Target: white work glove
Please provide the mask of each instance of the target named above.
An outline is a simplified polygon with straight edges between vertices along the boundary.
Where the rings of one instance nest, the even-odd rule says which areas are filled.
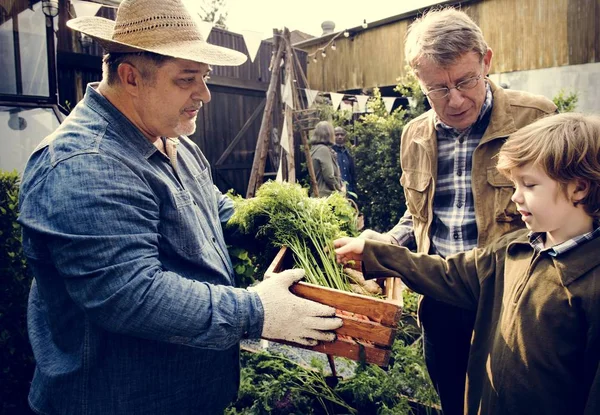
[[[357,238],[364,239],[393,244],[397,244],[396,240],[390,235],[385,233],[383,234],[370,229],[367,229],[360,234]]]
[[[335,341],[335,335],[332,331],[342,326],[342,320],[336,317],[334,308],[295,296],[289,290],[290,286],[304,277],[305,273],[303,269],[293,269],[274,274],[265,276],[265,280],[254,287],[249,287],[248,290],[255,292],[259,295],[264,311],[264,321],[262,337],[267,339],[288,341],[310,346],[315,346],[319,341]]]

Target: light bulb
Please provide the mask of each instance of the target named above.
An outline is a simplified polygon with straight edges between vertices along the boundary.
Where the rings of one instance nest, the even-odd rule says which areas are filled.
[[[334,50],[336,50],[336,45],[334,41],[332,45],[331,44],[331,49]]]
[[[344,34],[344,37],[348,38],[350,35],[349,31],[345,30],[343,36]]]
[[[322,50],[321,55],[323,58],[326,58],[326,53],[327,52],[323,51]]]
[[[366,23],[366,19],[363,20],[362,28],[366,29],[368,26],[367,21]]]

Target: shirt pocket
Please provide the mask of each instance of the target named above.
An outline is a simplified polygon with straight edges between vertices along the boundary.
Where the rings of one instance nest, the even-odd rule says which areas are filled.
[[[413,218],[421,221],[425,221],[428,215],[429,186],[430,186],[432,179],[431,174],[424,172],[404,170],[401,179],[401,184],[404,189],[408,208]]]
[[[186,189],[172,192],[171,197],[172,205],[164,205],[164,215],[162,222],[163,228],[162,232],[165,236],[168,244],[172,245],[173,249],[182,254],[193,256],[201,253],[206,242],[204,233],[196,211],[197,207],[189,191]]]
[[[511,199],[514,189],[512,182],[500,173],[498,171],[495,167],[487,168],[487,183],[494,188],[494,217],[497,222],[512,222],[520,218],[516,205]]]

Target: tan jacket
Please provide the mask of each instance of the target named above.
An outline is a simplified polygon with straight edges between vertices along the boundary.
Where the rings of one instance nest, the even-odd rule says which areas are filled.
[[[472,173],[472,188],[475,206],[475,214],[478,231],[478,247],[485,246],[502,235],[524,226],[514,204],[510,199],[513,189],[511,182],[497,172],[495,156],[509,134],[541,117],[556,112],[556,106],[546,98],[519,91],[505,90],[498,87],[488,80],[492,89],[493,97],[493,105],[489,125],[473,154]],[[412,215],[414,231],[418,252],[430,252],[430,232],[433,216],[433,203],[437,173],[437,137],[435,127],[435,112],[431,110],[408,123],[402,134],[400,155],[402,171],[401,181],[404,191],[408,210]]]
[[[520,230],[501,238],[486,248],[452,255],[445,259],[434,255],[413,254],[403,247],[366,240],[362,263],[366,278],[400,277],[407,286],[417,292],[440,301],[477,312],[468,364],[465,413],[486,415],[523,414],[557,415],[570,414],[600,415],[600,254],[600,238],[596,238],[557,257],[536,253],[528,242],[527,230]]]

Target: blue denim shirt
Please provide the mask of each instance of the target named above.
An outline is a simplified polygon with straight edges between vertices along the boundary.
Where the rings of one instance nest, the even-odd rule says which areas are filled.
[[[239,339],[260,336],[263,323],[263,309],[258,295],[235,287],[234,275],[220,226],[232,215],[232,205],[213,184],[208,163],[198,147],[186,137],[180,137],[176,172],[166,155],[157,150],[125,117],[90,85],[84,98],[55,133],[45,139],[30,158],[21,184],[19,221],[23,228],[23,248],[35,279],[31,289],[28,308],[28,330],[37,365],[29,397],[32,408],[41,414],[219,414],[236,395],[239,382]]]

